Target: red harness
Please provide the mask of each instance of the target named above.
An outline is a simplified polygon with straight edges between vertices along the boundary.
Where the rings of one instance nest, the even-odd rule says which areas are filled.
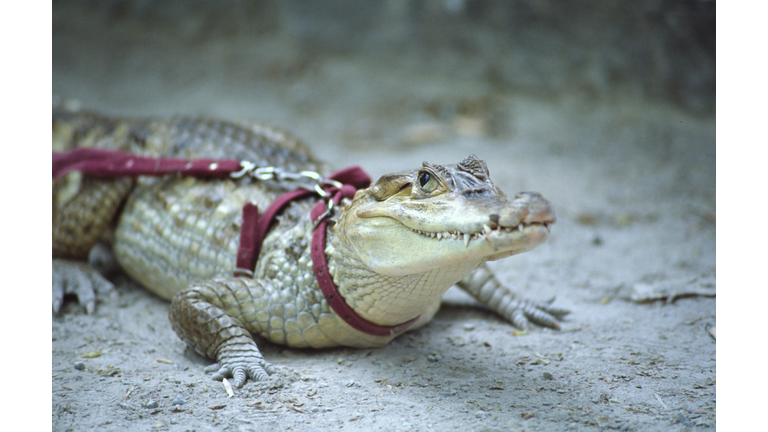
[[[74,170],[102,177],[134,177],[142,175],[159,176],[169,174],[179,174],[207,178],[227,178],[242,169],[241,162],[236,160],[154,158],[138,156],[118,151],[88,148],[79,148],[71,151],[53,153],[52,172],[54,179]],[[312,238],[311,253],[314,274],[323,294],[332,310],[354,328],[366,334],[377,336],[388,336],[400,334],[409,328],[419,317],[395,326],[381,326],[370,322],[361,317],[344,301],[330,275],[324,251],[327,225],[326,214],[326,202],[322,199],[311,209],[310,218],[316,225]],[[290,202],[317,192],[300,188],[284,194],[274,201],[260,217],[257,206],[249,202],[244,205],[239,247],[236,262],[236,276],[247,275],[251,278],[264,239],[276,215]],[[328,179],[342,183],[341,187],[327,185],[323,187],[335,206],[344,198],[352,199],[357,189],[369,186],[372,179],[358,166],[352,166],[330,175]]]

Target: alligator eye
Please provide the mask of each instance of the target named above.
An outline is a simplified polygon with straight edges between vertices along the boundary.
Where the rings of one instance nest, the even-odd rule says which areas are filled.
[[[418,179],[420,187],[424,188],[429,182],[431,179],[431,177],[429,173],[424,172],[420,174]]]
[[[418,175],[418,181],[419,189],[424,193],[429,194],[433,192],[438,188],[439,184],[436,178],[427,172],[420,172]]]

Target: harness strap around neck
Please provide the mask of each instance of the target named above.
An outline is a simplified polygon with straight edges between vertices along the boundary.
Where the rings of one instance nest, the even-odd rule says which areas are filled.
[[[327,220],[321,220],[313,233],[311,249],[311,254],[314,274],[324,296],[332,309],[338,315],[348,324],[357,330],[370,335],[379,336],[394,336],[404,332],[420,318],[418,316],[404,323],[394,326],[381,326],[366,320],[360,316],[348,305],[339,292],[330,274],[325,253],[325,245],[327,226]],[[355,192],[353,187],[345,185],[333,197],[334,204],[338,204],[342,198],[351,198]],[[314,223],[326,210],[326,205],[324,201],[320,201],[313,208],[311,212],[311,218]]]

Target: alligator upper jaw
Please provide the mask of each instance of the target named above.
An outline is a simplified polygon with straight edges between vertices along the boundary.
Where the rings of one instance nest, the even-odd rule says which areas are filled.
[[[354,217],[346,220],[346,235],[357,254],[368,267],[381,274],[394,275],[414,274],[477,259],[478,265],[485,261],[498,259],[533,249],[545,241],[556,218],[548,201],[536,193],[523,193],[510,200],[504,195],[480,202],[468,202],[455,196],[451,199],[412,201],[404,200],[381,202],[369,202],[354,211]]]
[[[433,232],[423,231],[416,229],[411,229],[418,234],[440,241],[459,241],[463,242],[465,248],[469,247],[470,243],[478,240],[492,243],[501,241],[502,236],[506,236],[521,233],[527,236],[539,236],[543,232],[548,235],[550,228],[550,222],[544,222],[540,223],[522,223],[511,227],[497,226],[493,229],[489,223],[484,223],[482,231],[468,232],[461,232],[457,230],[451,231]]]

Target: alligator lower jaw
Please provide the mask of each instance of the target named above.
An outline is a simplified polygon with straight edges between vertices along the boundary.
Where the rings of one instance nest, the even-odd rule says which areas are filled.
[[[549,233],[550,225],[549,221],[541,223],[532,223],[526,224],[522,223],[512,227],[502,227],[492,228],[487,224],[483,224],[483,230],[478,232],[468,233],[456,230],[437,232],[430,232],[409,228],[412,231],[420,235],[437,240],[460,240],[464,242],[464,246],[468,247],[471,242],[483,238],[487,239],[489,235],[493,233],[504,234],[525,233],[526,229],[543,227]]]

